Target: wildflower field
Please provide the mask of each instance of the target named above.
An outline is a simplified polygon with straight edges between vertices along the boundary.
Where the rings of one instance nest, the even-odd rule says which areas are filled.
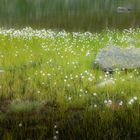
[[[112,74],[103,71],[99,68],[94,68],[93,63],[96,56],[100,49],[109,46],[115,46],[128,47],[133,46],[139,48],[140,46],[140,29],[132,29],[120,31],[116,30],[115,31],[105,30],[100,33],[80,32],[52,31],[54,30],[34,30],[30,28],[25,28],[20,30],[14,29],[5,29],[1,28],[0,31],[0,139],[5,140],[49,140],[53,139],[68,140],[138,140],[140,136],[140,70],[138,69],[129,70],[126,72],[118,69]],[[102,84],[102,81],[109,81],[113,81],[107,84]]]

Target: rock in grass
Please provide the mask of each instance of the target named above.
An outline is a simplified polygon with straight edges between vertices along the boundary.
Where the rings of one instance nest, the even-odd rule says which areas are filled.
[[[131,7],[117,7],[117,12],[120,13],[126,13],[134,11],[135,10]]]
[[[97,55],[95,60],[94,62],[94,66],[95,64],[99,65],[99,67],[105,71],[110,71],[116,69],[116,68],[121,69],[131,69],[140,68],[140,50],[139,48],[131,47],[126,48],[120,47],[107,47],[102,49],[101,49]]]
[[[111,79],[106,80],[102,81],[95,86],[100,87],[110,86],[115,84],[115,81]]]

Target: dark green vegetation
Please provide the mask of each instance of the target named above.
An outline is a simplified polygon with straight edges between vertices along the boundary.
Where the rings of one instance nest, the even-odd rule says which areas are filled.
[[[140,135],[140,106],[139,102],[140,94],[140,89],[139,85],[140,81],[140,69],[135,69],[127,72],[116,70],[112,76],[98,69],[93,69],[92,66],[94,59],[100,48],[112,45],[116,46],[127,47],[131,46],[138,47],[140,46],[140,29],[135,30],[113,31],[104,31],[99,34],[92,34],[88,32],[82,33],[75,32],[71,33],[63,31],[57,32],[50,30],[33,30],[30,28],[20,30],[16,30],[12,29],[8,30],[0,29],[0,138],[3,140],[44,140],[48,139],[73,140],[134,140],[139,139]]]
[[[139,106],[137,103],[134,107],[127,109],[125,108],[117,110],[113,110],[109,108],[104,110],[98,109],[84,110],[79,108],[75,108],[67,110],[66,112],[62,112],[60,108],[47,105],[43,108],[38,111],[34,111],[23,113],[9,113],[5,121],[1,119],[0,124],[1,125],[0,132],[0,136],[2,140],[30,140],[28,139],[35,140],[50,140],[54,139],[67,140],[86,140],[84,139],[92,140],[96,139],[97,140],[139,140],[140,134],[140,127],[139,129],[140,121]]]
[[[140,1],[138,0],[0,0],[0,25],[6,27],[25,27],[30,26],[35,28],[60,29],[64,29],[70,31],[99,31],[107,27],[115,29],[122,29],[132,27],[140,27]],[[118,7],[125,7],[131,9],[132,7],[132,10],[122,13],[118,13],[117,10]]]

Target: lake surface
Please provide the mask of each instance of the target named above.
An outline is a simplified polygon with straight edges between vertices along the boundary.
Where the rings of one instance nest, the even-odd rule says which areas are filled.
[[[121,29],[133,27],[140,27],[140,0],[0,0],[0,26],[9,28],[13,27],[16,28],[20,28],[28,26],[30,26],[33,28],[45,28],[58,29],[62,30],[63,29],[70,31],[99,31],[106,28],[115,29]]]

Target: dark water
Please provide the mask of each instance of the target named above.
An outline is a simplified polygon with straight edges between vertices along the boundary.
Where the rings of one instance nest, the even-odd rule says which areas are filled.
[[[0,0],[0,26],[9,27],[7,28],[13,27],[20,28],[28,26],[30,26],[34,28],[39,28],[64,29],[70,31],[99,31],[108,27],[108,28],[115,29],[113,28],[121,29],[133,27],[140,27],[140,0]]]

